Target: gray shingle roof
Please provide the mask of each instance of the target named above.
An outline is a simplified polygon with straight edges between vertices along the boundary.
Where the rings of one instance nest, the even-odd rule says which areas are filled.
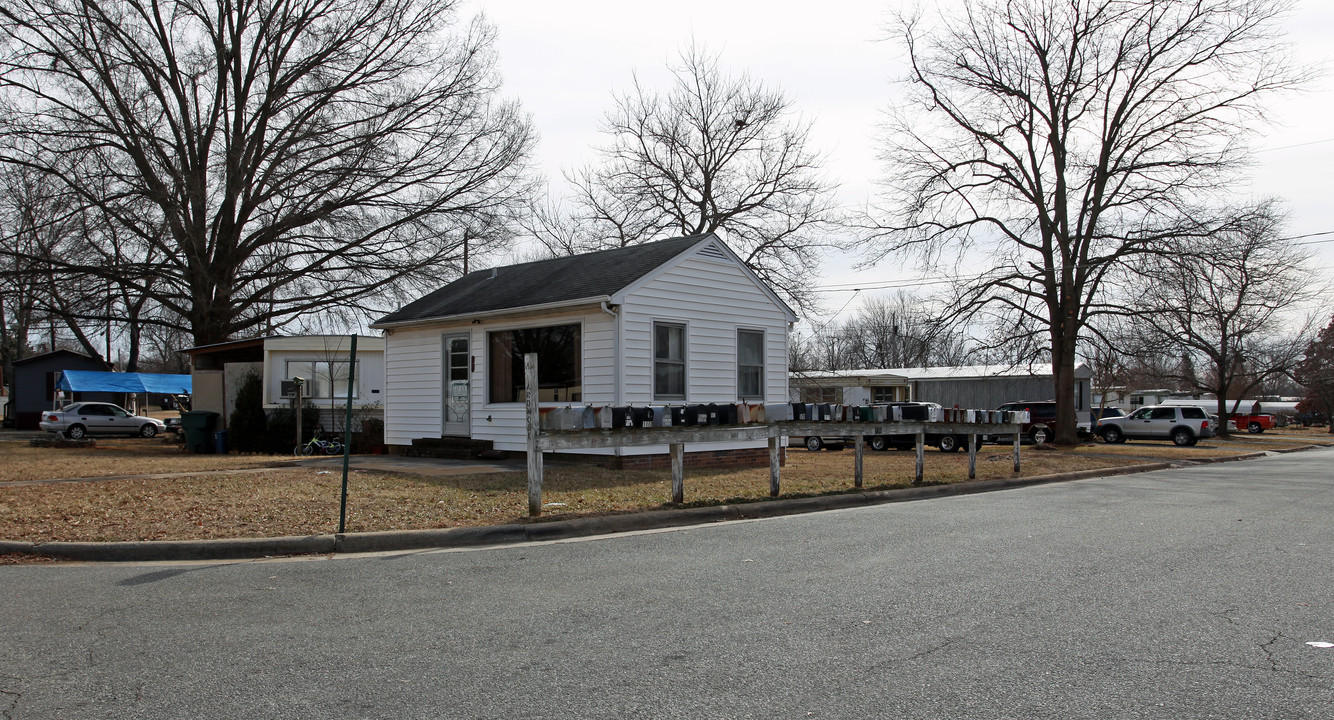
[[[518,308],[613,295],[711,235],[705,234],[668,239],[628,247],[507,266],[473,272],[377,320],[373,326]]]

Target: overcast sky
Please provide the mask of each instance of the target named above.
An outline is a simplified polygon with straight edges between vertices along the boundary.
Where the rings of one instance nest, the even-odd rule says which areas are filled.
[[[541,134],[536,160],[558,193],[564,186],[560,171],[593,162],[591,148],[601,140],[598,129],[615,92],[625,92],[635,71],[647,86],[665,88],[670,80],[665,67],[692,38],[721,56],[721,66],[730,73],[747,72],[784,90],[804,117],[813,121],[815,148],[828,156],[827,175],[841,186],[840,203],[857,208],[865,204],[881,169],[876,157],[877,126],[883,109],[899,99],[891,81],[903,76],[901,48],[885,39],[886,9],[897,5],[893,0],[831,0],[822,3],[742,0],[688,0],[652,5],[621,0],[471,0],[464,12],[482,11],[496,28],[505,95],[519,98]],[[1270,106],[1275,125],[1257,139],[1252,187],[1238,189],[1245,195],[1282,197],[1288,205],[1290,235],[1332,234],[1309,238],[1326,275],[1334,276],[1334,202],[1329,171],[1334,162],[1334,77],[1324,76],[1304,94],[1276,99]],[[1334,69],[1334,1],[1298,0],[1287,24],[1298,60]],[[901,261],[883,263],[873,269],[853,270],[854,257],[829,256],[823,268],[822,287],[843,288],[912,279],[922,274]],[[856,296],[840,289],[824,295],[828,312],[847,316],[867,295],[890,290],[866,290]]]

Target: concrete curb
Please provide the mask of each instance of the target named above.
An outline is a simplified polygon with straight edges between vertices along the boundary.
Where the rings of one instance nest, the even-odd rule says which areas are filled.
[[[0,540],[0,554],[32,555],[68,560],[110,562],[215,560],[237,560],[289,555],[340,554],[490,546],[567,539],[627,532],[788,515],[997,491],[1029,486],[1168,469],[1172,464],[1161,462],[1022,478],[1007,478],[942,485],[928,485],[900,489],[643,512],[496,526],[302,536],[182,541],[88,542],[56,542],[38,543]]]

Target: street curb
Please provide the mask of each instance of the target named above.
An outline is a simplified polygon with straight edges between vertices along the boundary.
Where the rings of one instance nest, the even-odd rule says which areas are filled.
[[[58,542],[36,543],[0,541],[0,554],[27,554],[69,560],[107,562],[127,562],[173,560],[213,560],[248,559],[281,555],[308,554],[326,554],[335,552],[335,535],[313,535],[264,538],[246,538],[182,541],[76,542]]]
[[[122,562],[210,560],[238,560],[290,555],[341,554],[491,546],[568,539],[674,527],[763,518],[982,493],[1045,484],[1169,469],[1170,463],[1158,462],[1021,478],[1007,478],[940,485],[927,485],[898,489],[643,512],[495,526],[280,537],[181,541],[87,542],[56,542],[38,543],[0,540],[0,554],[30,555],[77,561]]]

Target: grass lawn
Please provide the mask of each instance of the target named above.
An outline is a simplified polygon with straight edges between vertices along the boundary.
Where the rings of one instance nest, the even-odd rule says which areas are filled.
[[[325,534],[336,531],[341,473],[313,467],[284,467],[236,472],[291,460],[281,456],[190,456],[157,440],[100,440],[94,449],[31,448],[19,442],[0,442],[0,539],[41,542],[187,539]],[[354,470],[349,479],[349,532],[491,525],[527,521],[526,477],[520,472],[438,477]],[[549,463],[545,471],[543,520],[671,508],[669,471],[619,471]],[[1133,442],[1122,445],[1091,444],[1059,449],[1023,449],[1023,476],[1137,464],[1149,459],[1194,459],[1256,452],[1252,443],[1205,442],[1194,448],[1176,448],[1167,443]],[[813,452],[792,448],[782,472],[782,498],[852,491],[853,451]],[[768,500],[768,467],[742,470],[689,470],[685,484],[686,506]],[[915,458],[911,451],[866,452],[864,490],[908,487],[913,477]],[[967,482],[967,453],[926,453],[926,483],[938,484]],[[991,446],[978,453],[978,479],[1013,477],[1010,446]],[[14,485],[12,480],[115,476],[199,471],[188,477],[138,478],[36,485]],[[1281,439],[1265,437],[1274,448],[1310,444],[1306,438]]]

